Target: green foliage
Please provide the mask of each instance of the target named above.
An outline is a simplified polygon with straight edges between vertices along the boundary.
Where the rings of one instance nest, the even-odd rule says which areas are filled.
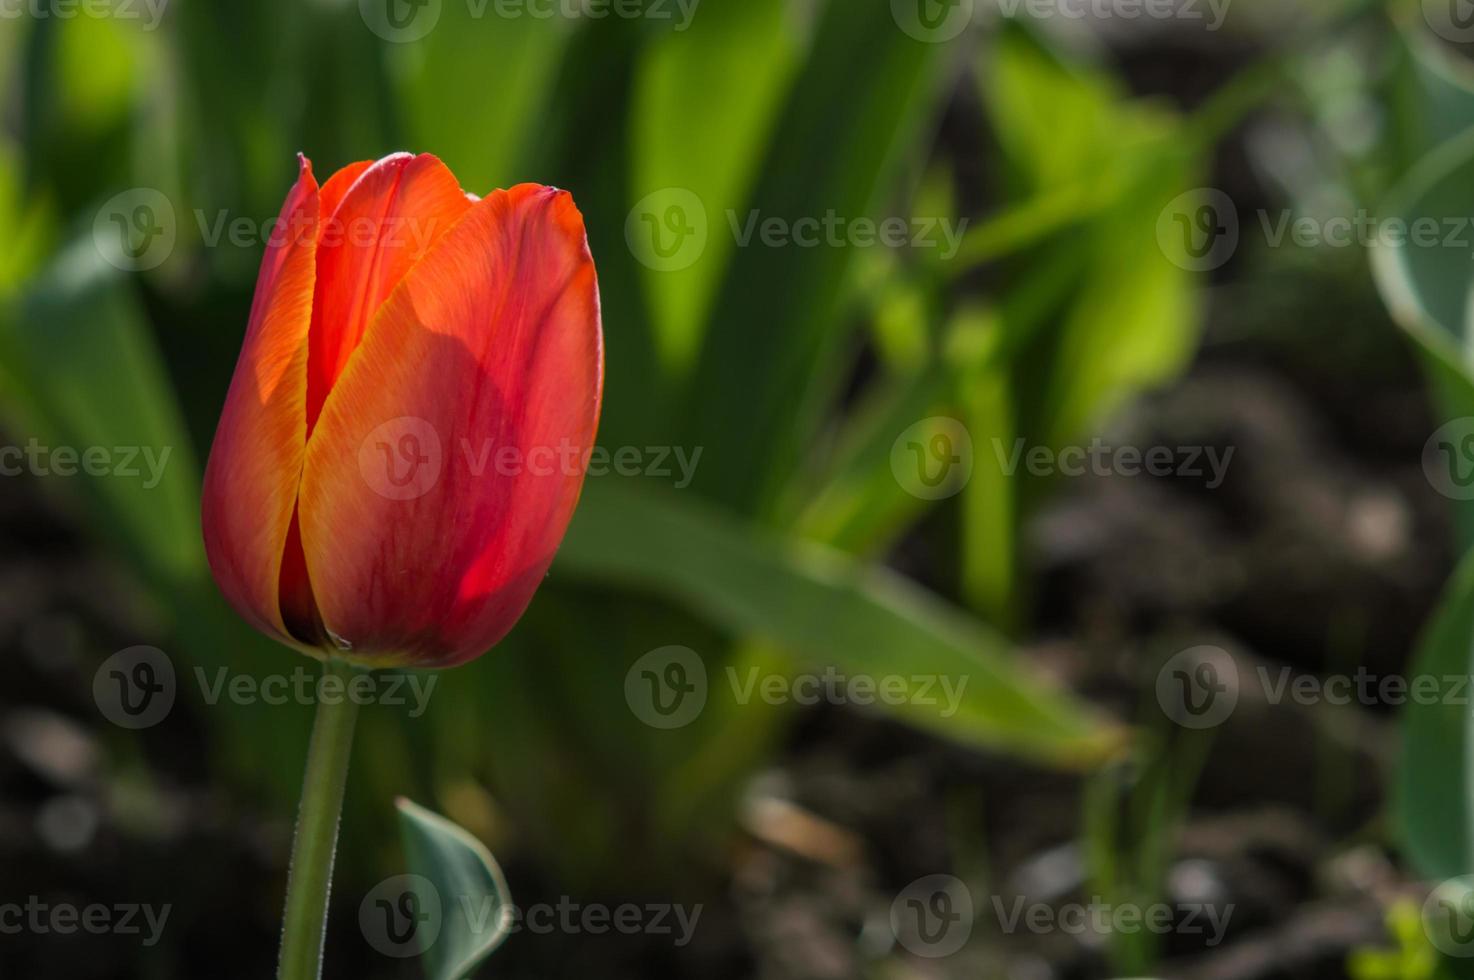
[[[712,678],[833,668],[869,676],[939,675],[967,682],[955,714],[908,702],[897,716],[943,737],[1047,766],[1094,767],[1121,754],[1124,731],[1021,663],[1007,638],[1030,619],[1018,530],[1049,488],[997,468],[994,443],[1067,446],[1140,391],[1170,378],[1190,354],[1198,326],[1198,282],[1157,239],[1156,218],[1169,200],[1200,183],[1207,147],[1187,118],[1128,96],[1108,73],[1007,24],[944,44],[921,43],[897,28],[888,4],[705,0],[691,25],[477,16],[470,5],[444,3],[438,27],[417,43],[383,43],[362,23],[357,4],[260,3],[171,6],[165,30],[39,23],[0,41],[0,74],[18,79],[16,150],[0,149],[0,215],[11,241],[0,260],[0,400],[9,433],[81,445],[138,444],[174,447],[164,482],[144,495],[120,481],[78,481],[88,523],[130,559],[172,620],[180,663],[274,670],[295,662],[237,623],[208,583],[198,543],[198,474],[245,324],[260,247],[210,242],[205,229],[221,215],[263,222],[275,214],[302,149],[319,172],[403,147],[440,153],[472,192],[530,179],[569,187],[585,216],[598,266],[609,359],[602,437],[608,446],[676,446],[703,454],[689,488],[614,476],[591,482],[567,544],[525,622],[495,654],[444,678],[425,720],[366,710],[357,736],[376,764],[356,770],[350,800],[416,789],[453,814],[488,787],[530,843],[568,874],[692,874],[687,851],[710,852],[730,830],[732,797],[781,736],[789,711],[717,699],[689,730],[659,733],[634,716],[623,692],[627,672],[643,652],[677,642],[698,650]],[[736,238],[751,218],[962,220],[960,178],[980,168],[936,146],[939,119],[960,86],[975,83],[1004,165],[983,192],[990,203],[955,257],[861,246],[774,248]],[[196,705],[238,783],[296,793],[305,719],[292,710]],[[128,274],[104,267],[86,237],[102,202],[134,186],[158,190],[173,204],[179,243],[158,269]],[[896,439],[916,422],[944,415],[971,431],[978,466],[959,498],[930,501],[907,492],[891,466]],[[679,268],[651,268],[634,240],[645,203],[673,189],[699,201],[707,240],[698,257]],[[886,567],[889,554],[910,539],[937,555],[929,590]],[[371,816],[346,826],[348,852],[378,831]]]
[[[395,801],[409,870],[427,880],[436,891],[442,911],[436,939],[422,955],[427,980],[465,980],[475,974],[480,966],[505,939],[511,929],[513,908],[511,894],[500,868],[484,845],[459,826],[403,797]]]

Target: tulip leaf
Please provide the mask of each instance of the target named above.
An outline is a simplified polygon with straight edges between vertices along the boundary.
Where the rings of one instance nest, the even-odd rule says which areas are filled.
[[[409,872],[426,880],[434,892],[440,910],[432,940],[426,943],[421,956],[428,980],[466,980],[498,948],[508,935],[514,918],[509,888],[500,867],[483,844],[460,826],[402,797],[396,803]]]
[[[1474,718],[1464,698],[1448,696],[1433,698],[1410,698],[1402,713],[1403,739],[1395,803],[1402,839],[1417,870],[1433,880],[1466,874],[1474,860],[1474,770],[1469,763],[1474,757]],[[1410,674],[1410,685],[1427,676],[1442,684],[1448,678],[1467,678],[1474,674],[1474,554],[1469,555],[1451,579],[1438,610],[1418,646]]]
[[[1372,249],[1373,265],[1384,300],[1397,320],[1430,355],[1467,369],[1471,361],[1470,287],[1474,280],[1474,261],[1465,235],[1448,235],[1450,223],[1474,216],[1474,130],[1444,143],[1418,163],[1391,193],[1381,213],[1389,228],[1408,229],[1407,235],[1386,236]]]
[[[525,166],[530,143],[544,124],[553,84],[569,42],[578,28],[578,20],[565,16],[511,18],[488,16],[474,4],[448,3],[428,9],[436,27],[417,43],[389,46],[411,146],[435,152],[455,172],[464,188],[479,195],[538,176],[518,169]],[[469,97],[457,98],[452,93],[466,93]]]
[[[1393,118],[1398,137],[1396,148],[1401,154],[1398,173],[1403,173],[1431,150],[1474,125],[1474,72],[1466,58],[1455,53],[1427,31],[1404,28],[1398,34],[1401,43],[1396,47],[1401,59],[1393,79],[1392,102],[1395,112]]]
[[[708,227],[705,248],[695,262],[644,271],[661,354],[668,366],[684,372],[699,343],[713,293],[736,243],[726,231],[728,212],[740,208],[747,196],[797,67],[802,47],[798,19],[788,0],[706,0],[690,23],[656,34],[639,59],[631,108],[632,200],[672,204],[671,188],[690,192],[705,212]],[[761,73],[748,69],[763,64]]]
[[[854,222],[884,220],[903,158],[935,123],[940,82],[953,47],[923,42],[898,29],[890,3],[828,3],[815,27],[809,56],[799,74],[746,209],[734,215],[709,215],[710,235],[742,235],[717,297],[687,393],[685,444],[707,446],[707,459],[696,479],[702,493],[746,513],[771,511],[841,377],[841,313],[859,253],[866,247],[854,233]],[[773,219],[795,229],[800,221],[830,222],[821,247],[775,247],[754,229]]]
[[[1089,765],[1115,752],[1122,735],[1082,703],[1038,677],[1010,655],[1004,638],[893,572],[816,544],[778,538],[702,504],[678,499],[674,493],[648,493],[603,483],[589,485],[558,559],[556,571],[609,584],[647,589],[681,603],[732,632],[775,643],[805,669],[834,667],[852,676],[946,678],[962,689],[953,710],[914,698],[893,706],[902,718],[963,742],[1004,749],[1059,765]]]
[[[30,452],[26,467],[65,497],[69,489],[88,502],[99,529],[138,559],[158,583],[177,585],[197,581],[204,568],[198,517],[198,467],[174,391],[145,317],[127,280],[105,263],[90,241],[77,243],[61,253],[22,297],[16,315],[0,322],[0,347],[9,377],[0,398],[12,422],[15,441]]]
[[[1474,280],[1474,264],[1466,234],[1449,234],[1454,224],[1463,227],[1474,212],[1474,130],[1450,140],[1419,162],[1391,193],[1381,212],[1384,228],[1400,230],[1396,237],[1385,235],[1371,248],[1372,266],[1381,296],[1396,321],[1416,343],[1430,382],[1438,423],[1474,415],[1474,344],[1469,307]],[[1474,508],[1466,505],[1455,508],[1461,539],[1465,546],[1474,545]]]

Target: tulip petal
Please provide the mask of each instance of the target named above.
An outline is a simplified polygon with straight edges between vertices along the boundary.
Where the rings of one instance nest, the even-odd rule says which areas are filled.
[[[398,153],[363,168],[332,211],[325,206],[318,253],[317,282],[309,358],[307,421],[310,434],[330,390],[341,374],[373,318],[403,276],[471,206],[453,173],[435,156]]]
[[[251,624],[289,644],[298,645],[285,628],[279,606],[279,587],[283,550],[296,504],[306,445],[305,415],[307,342],[312,316],[320,193],[308,160],[301,156],[299,178],[287,197],[263,258],[247,330],[206,469],[202,500],[203,537],[212,571],[227,599]]]
[[[597,281],[580,214],[567,193],[531,184],[485,197],[407,274],[375,320],[328,398],[308,446],[300,498],[301,532],[321,619],[348,658],[369,665],[448,666],[472,658],[496,643],[520,616],[551,562],[577,501],[597,425],[603,368]]]

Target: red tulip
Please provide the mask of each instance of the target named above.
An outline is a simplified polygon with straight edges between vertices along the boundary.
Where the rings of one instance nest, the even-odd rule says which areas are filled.
[[[443,667],[468,661],[497,643],[521,616],[553,558],[577,503],[599,416],[603,363],[598,284],[581,216],[567,192],[528,183],[479,199],[462,191],[451,171],[432,155],[400,154],[343,168],[320,188],[305,157],[265,252],[247,331],[205,473],[203,535],[213,575],[232,605],[259,630],[315,656],[330,653],[361,665]]]

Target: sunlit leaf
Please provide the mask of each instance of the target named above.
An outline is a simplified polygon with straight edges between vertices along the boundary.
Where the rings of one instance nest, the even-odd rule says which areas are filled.
[[[18,441],[77,454],[80,461],[59,471],[54,456],[45,476],[64,494],[73,490],[97,508],[92,513],[99,531],[117,540],[161,581],[178,583],[196,578],[204,567],[198,520],[198,467],[171,385],[148,325],[127,280],[104,262],[89,239],[66,249],[28,291],[14,320],[6,323],[0,341],[16,387],[1,394]]]
[[[1402,713],[1403,739],[1394,804],[1402,839],[1416,868],[1432,880],[1466,874],[1474,860],[1474,782],[1469,761],[1474,757],[1474,716],[1463,697],[1411,698]],[[1440,607],[1420,642],[1409,673],[1409,685],[1419,683],[1418,678],[1430,678],[1444,690],[1449,678],[1466,678],[1474,674],[1474,556],[1467,557],[1446,588]]]
[[[805,41],[794,5],[784,0],[705,0],[689,24],[678,24],[655,36],[638,61],[630,114],[632,202],[646,202],[658,224],[649,233],[660,235],[667,208],[681,206],[670,190],[688,191],[701,206],[707,226],[705,248],[693,263],[644,270],[661,358],[669,371],[684,372],[697,351],[713,296],[736,242],[727,227],[729,214],[742,210],[799,65]]]
[[[436,937],[421,954],[428,980],[467,980],[507,937],[513,921],[511,893],[499,866],[483,844],[458,825],[402,797],[396,802],[409,870],[429,882],[434,889],[441,909]]]
[[[907,720],[961,741],[1007,749],[1059,764],[1089,764],[1117,750],[1121,735],[1071,696],[1051,686],[1014,659],[1001,637],[895,574],[820,546],[777,539],[672,493],[652,494],[601,483],[587,490],[554,572],[655,592],[676,599],[735,633],[768,639],[809,668],[835,666],[855,675],[949,678],[962,690],[953,715],[916,699],[891,707]]]

